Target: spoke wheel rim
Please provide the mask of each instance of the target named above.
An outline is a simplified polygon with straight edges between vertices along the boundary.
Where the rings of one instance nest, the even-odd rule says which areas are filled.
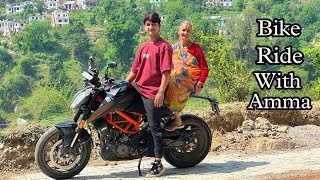
[[[47,164],[50,168],[60,172],[68,172],[77,167],[80,163],[82,157],[81,153],[77,153],[77,155],[73,154],[70,153],[63,156],[62,155],[61,151],[62,143],[61,134],[57,134],[51,138],[45,146],[44,150],[44,154],[46,161]],[[78,152],[82,152],[83,146],[80,146]]]
[[[198,128],[200,129],[196,131],[191,135],[183,137],[182,140],[186,140],[186,144],[185,148],[175,148],[175,151],[170,151],[170,152],[175,158],[180,159],[187,161],[191,160],[201,154],[205,151],[206,142],[203,142],[206,140],[201,140],[201,137],[205,136],[205,131],[195,125],[196,124],[187,124],[186,127],[186,131],[190,130],[190,131],[194,129],[192,128]]]

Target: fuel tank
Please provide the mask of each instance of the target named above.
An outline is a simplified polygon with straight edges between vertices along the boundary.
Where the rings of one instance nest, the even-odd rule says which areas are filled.
[[[141,96],[138,91],[137,91],[133,88],[128,88],[125,93],[124,93],[120,96],[116,97],[111,101],[105,104],[100,106],[94,113],[93,112],[87,121],[91,122],[104,116],[105,116],[111,112],[118,110],[126,112],[136,112],[141,114],[145,114],[145,111],[141,97]]]

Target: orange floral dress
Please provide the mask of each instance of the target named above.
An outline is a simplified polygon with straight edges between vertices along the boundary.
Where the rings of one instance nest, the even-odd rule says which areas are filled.
[[[194,86],[198,81],[200,77],[201,73],[201,69],[198,62],[198,59],[189,52],[188,53],[188,48],[183,47],[177,43],[173,45],[173,54],[172,61],[173,59],[174,68],[171,72],[171,77],[169,82],[164,102],[165,102],[166,106],[174,112],[180,112],[184,108],[189,97],[191,93],[195,91]]]

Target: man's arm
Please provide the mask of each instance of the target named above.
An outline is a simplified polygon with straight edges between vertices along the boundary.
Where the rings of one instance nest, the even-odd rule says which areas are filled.
[[[156,95],[154,102],[155,107],[161,107],[163,105],[164,95],[166,89],[170,79],[170,72],[171,71],[167,70],[162,73],[161,83],[157,94]]]
[[[129,84],[130,83],[136,78],[136,74],[131,71],[130,72],[128,76],[127,75],[126,82],[127,80]]]

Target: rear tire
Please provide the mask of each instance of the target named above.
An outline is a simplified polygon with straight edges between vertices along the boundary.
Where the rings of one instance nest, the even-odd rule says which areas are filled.
[[[81,172],[88,162],[90,158],[91,152],[91,142],[86,142],[81,145],[75,148],[73,152],[65,155],[61,155],[61,151],[63,136],[62,132],[56,127],[52,127],[47,131],[43,134],[37,143],[35,150],[35,159],[38,166],[43,173],[52,178],[57,179],[64,179],[71,178]]]
[[[185,131],[191,130],[194,128],[198,128],[198,130],[194,132],[191,136],[185,138],[190,138],[186,141],[189,143],[185,146],[191,147],[189,149],[185,148],[182,149],[180,148],[171,149],[165,150],[164,155],[165,160],[170,164],[176,167],[181,168],[191,167],[196,165],[202,161],[206,157],[210,150],[211,146],[212,137],[210,129],[206,122],[201,118],[197,116],[189,114],[183,114],[181,118],[185,127]]]

